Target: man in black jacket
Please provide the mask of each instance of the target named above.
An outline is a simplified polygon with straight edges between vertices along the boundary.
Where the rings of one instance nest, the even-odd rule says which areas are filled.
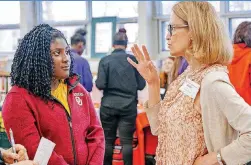
[[[132,148],[133,134],[135,130],[135,122],[137,114],[137,106],[138,100],[137,95],[137,91],[144,89],[145,85],[146,85],[145,81],[138,72],[138,71],[129,64],[126,57],[132,58],[131,59],[136,62],[136,58],[133,56],[126,53],[125,50],[126,49],[128,40],[125,29],[120,29],[118,33],[116,33],[113,39],[113,43],[114,51],[108,56],[102,58],[99,64],[98,75],[96,82],[97,89],[103,90],[103,94],[100,111],[100,116],[102,124],[105,134],[106,145],[104,165],[112,165],[112,159],[113,149],[114,143],[116,139],[116,135],[117,127],[119,130],[119,135],[122,146],[122,151],[123,155],[124,165],[132,165],[132,161],[133,157],[132,152]]]

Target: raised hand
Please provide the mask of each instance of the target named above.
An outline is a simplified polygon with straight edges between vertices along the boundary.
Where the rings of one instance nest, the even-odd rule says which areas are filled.
[[[159,78],[158,73],[156,68],[152,62],[150,58],[149,54],[145,46],[142,46],[142,52],[139,48],[137,44],[135,44],[131,49],[136,58],[138,62],[138,64],[133,61],[128,57],[127,59],[129,63],[135,67],[141,75],[146,81],[149,85],[157,83],[159,84]]]

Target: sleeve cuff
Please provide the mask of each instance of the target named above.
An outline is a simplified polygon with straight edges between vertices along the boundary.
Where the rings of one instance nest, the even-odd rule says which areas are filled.
[[[158,103],[150,107],[148,105],[148,101],[146,101],[143,105],[145,112],[149,112],[150,111],[158,109],[157,110],[159,109],[161,105],[161,101]]]
[[[144,103],[144,110],[146,113],[146,115],[148,119],[150,126],[152,134],[157,136],[158,134],[158,129],[159,125],[158,114],[161,107],[161,101],[158,103],[150,107],[148,107],[148,101]]]
[[[231,165],[244,164],[250,161],[250,155],[248,154],[247,153],[245,148],[241,148],[238,144],[238,141],[236,140],[232,142],[232,143],[221,149],[221,152],[222,158],[227,165]]]

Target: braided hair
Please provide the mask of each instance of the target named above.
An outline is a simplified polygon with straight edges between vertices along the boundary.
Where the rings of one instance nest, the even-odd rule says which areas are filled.
[[[11,67],[11,82],[12,86],[15,85],[27,89],[31,93],[42,98],[43,100],[47,101],[52,99],[51,92],[51,84],[53,77],[54,71],[54,67],[53,60],[51,55],[50,48],[51,43],[55,42],[55,39],[60,38],[64,39],[68,46],[67,41],[63,34],[58,30],[53,28],[47,24],[40,24],[32,29],[29,33],[26,34],[19,44],[14,56],[13,63]],[[71,61],[70,72],[70,77],[73,76],[73,59],[70,54]]]

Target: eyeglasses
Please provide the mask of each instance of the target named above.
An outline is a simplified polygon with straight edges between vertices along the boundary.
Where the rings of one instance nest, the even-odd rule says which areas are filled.
[[[187,25],[170,25],[169,23],[168,28],[169,29],[167,29],[170,35],[171,37],[172,35],[173,29],[178,28],[185,28],[189,26]]]

